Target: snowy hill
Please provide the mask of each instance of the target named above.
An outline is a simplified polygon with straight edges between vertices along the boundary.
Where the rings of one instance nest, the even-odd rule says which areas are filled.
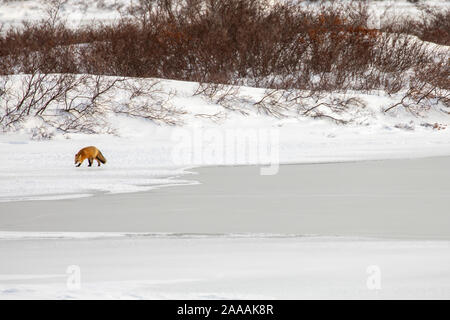
[[[264,89],[241,87],[239,96],[241,103],[236,105],[242,112],[231,110],[201,95],[193,95],[199,87],[197,83],[163,80],[157,83],[163,92],[172,93],[171,106],[179,111],[179,125],[169,125],[152,120],[128,116],[108,111],[105,120],[113,134],[64,133],[38,122],[34,117],[29,118],[18,131],[0,134],[0,175],[0,200],[69,198],[107,192],[130,192],[147,190],[156,186],[186,183],[180,176],[186,168],[205,165],[269,164],[347,161],[437,156],[450,155],[450,130],[446,128],[450,116],[438,109],[420,117],[398,108],[387,113],[382,111],[392,103],[392,98],[381,95],[354,94],[367,105],[361,110],[351,110],[344,115],[353,119],[350,123],[343,125],[327,118],[317,119],[292,113],[285,117],[279,118],[266,114],[253,105],[264,95]],[[81,168],[75,168],[73,161],[75,153],[81,148],[88,145],[96,145],[109,161],[105,166],[88,168],[86,161]],[[117,91],[104,107],[108,110],[112,106],[120,104],[126,95]],[[52,136],[51,140],[39,140],[42,132],[36,132],[37,128]]]
[[[92,75],[50,74],[17,74],[0,79],[0,119],[5,132],[0,134],[0,180],[0,201],[24,199],[45,199],[77,197],[106,192],[130,192],[147,190],[156,186],[189,183],[182,176],[187,168],[195,166],[253,164],[276,166],[280,163],[301,163],[406,158],[450,155],[449,115],[442,98],[446,93],[421,99],[417,92],[404,90],[394,93],[387,93],[379,90],[322,92],[316,96],[301,90],[286,91],[242,86],[214,85],[194,82],[159,79],[141,79],[126,77],[104,77],[104,82],[96,82],[97,77]],[[97,21],[111,22],[127,12],[134,1],[62,1],[59,10],[62,19],[72,27]],[[5,27],[18,25],[23,21],[38,21],[47,14],[48,1],[0,1],[0,20]],[[78,150],[88,145],[96,145],[108,159],[108,164],[99,168],[74,168],[73,157]],[[406,1],[371,1],[370,8],[380,13],[388,7],[410,15],[417,14],[417,7]],[[448,53],[448,46],[426,43],[425,50],[433,50],[444,58]],[[410,43],[423,42],[414,36],[404,36]],[[399,105],[407,94],[412,100]],[[426,2],[446,6],[448,2]],[[416,109],[418,100],[427,103]],[[107,89],[104,94],[98,95],[99,88]],[[108,89],[108,84],[117,80],[117,84]],[[84,46],[78,43],[73,48]]]

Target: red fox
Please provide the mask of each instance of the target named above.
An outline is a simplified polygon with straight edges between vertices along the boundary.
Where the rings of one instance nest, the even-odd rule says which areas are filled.
[[[78,164],[77,167],[78,167],[82,164],[85,159],[88,159],[89,165],[87,166],[91,167],[94,159],[98,162],[99,167],[101,163],[105,164],[106,160],[100,151],[94,146],[90,146],[82,149],[75,155],[75,164],[79,163]]]

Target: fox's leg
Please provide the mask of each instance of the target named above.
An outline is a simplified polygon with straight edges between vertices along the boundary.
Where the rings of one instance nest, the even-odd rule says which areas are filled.
[[[87,166],[91,167],[93,162],[93,158],[88,158],[89,165]]]
[[[101,163],[99,159],[98,158],[94,159],[97,161],[99,167],[101,164]]]
[[[78,166],[77,164],[76,167],[80,167],[81,166],[81,162],[79,164],[78,162]]]

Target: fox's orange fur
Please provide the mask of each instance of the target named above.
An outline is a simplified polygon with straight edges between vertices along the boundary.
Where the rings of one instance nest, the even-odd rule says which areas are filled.
[[[105,164],[106,160],[100,151],[94,146],[90,146],[82,149],[75,155],[75,164],[79,164],[76,166],[78,167],[82,164],[85,159],[88,159],[89,165],[91,167],[94,160],[95,159],[98,163],[99,167],[101,163]]]

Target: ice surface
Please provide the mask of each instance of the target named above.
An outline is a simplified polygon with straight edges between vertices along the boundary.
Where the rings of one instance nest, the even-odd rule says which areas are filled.
[[[249,237],[245,238],[215,237],[198,238],[168,237],[149,238],[143,237],[132,238],[106,239],[0,240],[0,252],[3,260],[0,266],[0,299],[30,298],[59,299],[262,299],[285,298],[289,299],[312,298],[342,299],[346,298],[373,299],[448,299],[450,295],[450,241],[410,241],[336,238]],[[69,286],[74,270],[79,271],[80,288]]]

